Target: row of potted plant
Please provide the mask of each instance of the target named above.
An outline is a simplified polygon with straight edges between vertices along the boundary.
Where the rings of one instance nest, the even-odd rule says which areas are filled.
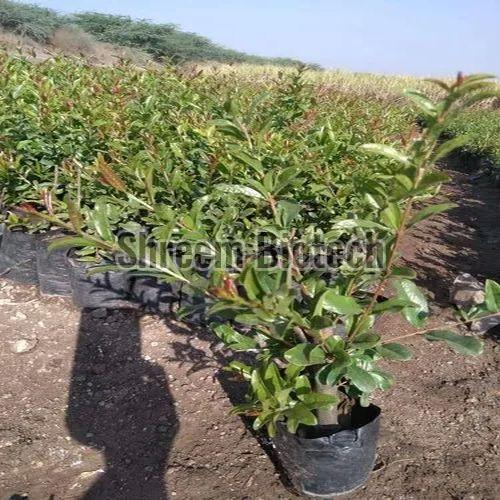
[[[277,82],[273,88],[234,88],[200,75],[185,78],[173,69],[142,71],[123,64],[113,68],[93,68],[65,58],[33,65],[22,59],[1,54],[2,127],[0,167],[0,205],[6,229],[3,248],[0,252],[0,272],[27,282],[39,282],[43,293],[69,293],[74,265],[64,271],[62,251],[49,257],[46,244],[56,233],[50,230],[56,218],[66,232],[84,231],[91,242],[78,250],[78,262],[98,262],[109,259],[108,248],[95,248],[95,238],[117,241],[121,233],[145,230],[161,244],[170,238],[169,228],[195,242],[214,232],[231,234],[233,238],[246,239],[257,232],[251,222],[271,213],[267,200],[278,195],[302,200],[309,209],[301,214],[301,224],[328,229],[333,219],[350,210],[361,212],[372,209],[357,188],[371,181],[384,188],[383,170],[372,173],[365,165],[355,143],[374,138],[379,129],[371,126],[372,116],[360,117],[346,130],[346,111],[337,100],[336,112],[331,119],[318,103],[315,89],[303,82],[303,70]],[[294,204],[283,202],[274,210],[294,212]],[[97,303],[79,292],[79,306]],[[225,195],[235,194],[232,206],[224,202]],[[398,119],[387,121],[391,131]],[[35,213],[47,215],[46,219],[28,215]],[[180,228],[175,221],[185,218]],[[191,208],[193,198],[199,199]]]

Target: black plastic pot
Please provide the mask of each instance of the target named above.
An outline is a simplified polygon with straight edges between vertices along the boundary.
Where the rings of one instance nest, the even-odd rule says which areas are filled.
[[[5,227],[2,237],[0,252],[0,275],[21,283],[34,284],[38,283],[36,255],[36,243],[38,235],[19,230],[12,231]]]
[[[374,465],[380,422],[380,409],[372,404],[369,408],[356,407],[352,413],[352,428],[340,428],[336,426],[300,426],[296,434],[289,433],[284,424],[279,424],[277,436],[272,439],[279,458],[293,486],[303,495],[321,498],[328,498],[348,493],[363,485],[367,479]]]
[[[128,271],[112,271],[98,272],[94,274],[89,274],[88,271],[96,265],[76,260],[71,253],[68,256],[68,265],[70,272],[70,279],[72,291],[72,298],[75,305],[80,308],[110,308],[114,309],[125,308],[132,308],[133,306],[129,300],[130,296],[130,280]]]
[[[39,236],[36,242],[36,252],[38,280],[41,294],[47,295],[68,296],[72,293],[70,274],[67,257],[67,249],[58,249],[49,253],[48,248],[51,242],[56,238],[61,236],[61,231],[51,231]]]
[[[171,312],[174,304],[179,302],[179,293],[176,287],[166,283],[161,283],[154,277],[138,277],[133,280],[131,288],[131,299],[145,310],[157,314],[165,314]]]

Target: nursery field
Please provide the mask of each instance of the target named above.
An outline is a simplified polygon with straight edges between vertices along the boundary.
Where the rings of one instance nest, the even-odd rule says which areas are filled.
[[[4,405],[0,411],[0,493],[8,498],[167,499],[269,499],[348,492],[361,487],[348,499],[498,498],[498,341],[494,330],[471,331],[470,327],[498,322],[500,310],[497,209],[500,199],[498,83],[492,75],[461,75],[440,82],[257,66],[194,65],[137,67],[123,59],[113,66],[93,66],[83,59],[57,57],[34,63],[19,56],[0,54],[0,220],[4,228],[0,250],[0,327]],[[335,458],[324,477],[318,479],[326,447],[347,436],[351,440]],[[449,295],[457,274],[465,272],[480,280],[458,298]]]
[[[215,343],[208,333],[173,321],[144,317],[133,311],[79,311],[65,298],[40,298],[35,288],[15,284],[3,278],[0,287],[0,321],[3,402],[0,417],[0,490],[3,496],[28,494],[31,500],[80,498],[89,491],[87,498],[145,498],[228,499],[291,499],[297,496],[283,486],[268,455],[238,417],[228,415],[235,386],[222,379]],[[379,393],[375,399],[385,410],[376,464],[366,487],[346,498],[359,499],[496,499],[500,493],[497,482],[499,470],[498,414],[500,351],[494,339],[488,341],[483,357],[464,360],[458,353],[442,361],[446,348],[437,345],[430,349],[423,340],[412,341],[417,362],[398,366],[394,371],[400,382],[388,393]],[[406,243],[408,261],[415,264],[427,294],[434,293],[439,302],[433,312],[434,321],[452,317],[447,292],[456,273],[464,270],[478,276],[500,276],[500,265],[495,249],[498,243],[496,206],[500,203],[500,191],[489,186],[471,185],[465,174],[456,171],[447,192],[461,207],[420,228]],[[410,330],[403,321],[393,318],[382,325],[389,338]],[[13,343],[22,339],[33,340],[34,349],[22,354],[13,353]],[[92,493],[92,484],[101,483],[101,496]],[[138,381],[149,376],[148,386]]]

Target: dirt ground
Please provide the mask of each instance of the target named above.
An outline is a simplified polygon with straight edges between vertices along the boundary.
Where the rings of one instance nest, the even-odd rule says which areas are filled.
[[[166,319],[140,315],[137,311],[76,310],[68,299],[39,297],[34,287],[21,286],[0,278],[0,498],[117,500],[212,499],[292,499],[297,497],[285,487],[269,456],[239,417],[228,415],[236,388],[220,371],[220,354],[215,355],[209,334]],[[383,408],[382,429],[375,468],[366,486],[345,498],[365,500],[414,499],[500,499],[499,428],[499,346],[493,335],[486,340],[485,354],[479,358],[466,358],[416,337],[410,343],[416,355],[413,361],[385,366],[395,374],[398,382],[391,391],[377,395],[375,402]],[[436,300],[433,322],[452,319],[448,296],[451,282],[458,271],[470,272],[478,277],[500,278],[499,231],[500,190],[484,184],[472,184],[465,173],[452,172],[453,180],[445,192],[461,206],[423,225],[405,244],[405,257],[419,272],[420,282]],[[387,317],[382,328],[387,339],[412,330],[397,318]],[[27,352],[15,353],[21,339]]]

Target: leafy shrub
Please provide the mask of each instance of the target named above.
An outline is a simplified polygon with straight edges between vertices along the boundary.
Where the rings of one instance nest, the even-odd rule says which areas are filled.
[[[25,4],[21,4],[5,0],[0,0],[0,25],[7,30],[12,31],[16,34],[29,37],[38,42],[47,43],[56,29],[62,25],[62,19],[52,10],[35,5]]]

